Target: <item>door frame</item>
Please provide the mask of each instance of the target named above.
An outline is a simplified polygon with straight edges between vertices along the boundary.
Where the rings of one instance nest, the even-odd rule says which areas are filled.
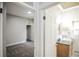
[[[37,3],[35,4],[36,10],[37,10],[35,14],[34,25],[35,29],[34,27],[34,45],[35,49],[34,52],[34,56],[37,57],[37,56],[40,57],[46,57],[45,54],[45,30],[44,25],[45,27],[44,23],[45,23],[43,19],[43,16],[45,16],[45,10],[51,7],[52,3],[51,5],[48,5],[43,8],[39,9],[39,7]],[[37,26],[36,27],[36,25],[37,25]],[[40,50],[39,51],[39,49],[40,49]]]

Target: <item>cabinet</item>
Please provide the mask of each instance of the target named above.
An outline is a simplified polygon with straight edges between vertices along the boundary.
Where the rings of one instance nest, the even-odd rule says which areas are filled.
[[[58,42],[56,48],[57,46],[57,57],[69,57],[70,49],[70,45],[63,44],[59,43]]]

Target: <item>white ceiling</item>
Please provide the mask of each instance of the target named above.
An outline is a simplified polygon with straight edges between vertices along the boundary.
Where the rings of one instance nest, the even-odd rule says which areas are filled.
[[[30,19],[33,19],[34,18],[34,13],[35,13],[35,11],[34,8],[32,8],[33,7],[33,4],[34,2],[21,2],[24,3],[22,6],[21,3],[17,2],[15,3],[14,2],[7,2],[6,5],[7,6],[7,12],[8,14],[16,15],[17,16],[25,17]],[[56,5],[58,2],[39,2],[40,6],[39,8],[44,8],[47,7],[51,5],[53,6],[53,5]],[[33,13],[29,14],[26,12],[31,11]],[[27,3],[29,7],[25,6]],[[31,7],[29,8],[29,7]]]
[[[40,9],[44,9],[55,5],[59,3],[60,2],[40,2],[39,5],[40,5]]]
[[[39,8],[39,9],[43,8],[47,7],[46,8],[50,6],[53,6],[59,3],[60,2],[39,2],[40,7]],[[33,7],[33,3],[36,3],[34,2],[23,2]]]
[[[33,6],[33,2],[23,2],[31,6]]]
[[[7,9],[7,13],[10,14],[23,17],[30,18],[30,19],[34,18],[34,10],[31,9],[27,7],[25,8],[24,6],[18,5],[14,3],[10,2],[8,2],[7,4],[6,2]],[[29,11],[33,12],[30,14],[26,13]]]

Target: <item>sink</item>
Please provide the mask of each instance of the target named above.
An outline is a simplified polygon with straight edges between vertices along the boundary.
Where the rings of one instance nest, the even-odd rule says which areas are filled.
[[[65,40],[61,40],[63,41],[60,41],[60,43],[67,44],[67,45],[71,45],[72,41]]]
[[[61,40],[57,43],[60,43],[70,45],[72,44],[72,40],[68,38],[63,38],[63,40]]]

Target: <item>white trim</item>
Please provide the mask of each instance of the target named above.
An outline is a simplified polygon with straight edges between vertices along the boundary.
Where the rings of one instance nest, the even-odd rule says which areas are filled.
[[[63,11],[64,10],[60,4],[57,6]]]
[[[1,33],[1,37],[0,39],[1,43],[0,41],[1,46],[0,44],[1,49],[0,50],[1,50],[0,53],[0,57],[4,56],[3,55],[3,51],[2,53],[3,49],[3,14],[4,13],[0,14],[0,18],[1,22],[0,21],[1,24],[0,25],[1,29],[0,27],[1,31],[0,30]]]
[[[1,13],[0,16],[0,57],[3,57],[3,13]],[[3,8],[3,4],[4,3],[0,2],[0,8]]]
[[[16,42],[11,44],[7,44],[6,47],[15,45],[27,42],[25,41],[21,41],[23,42]]]

